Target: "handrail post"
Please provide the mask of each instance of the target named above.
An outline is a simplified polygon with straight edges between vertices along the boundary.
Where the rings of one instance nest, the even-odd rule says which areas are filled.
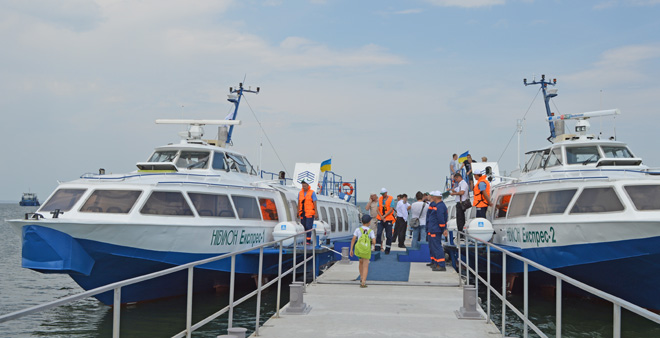
[[[293,265],[292,278],[292,282],[296,282],[296,274],[297,266],[296,268],[297,262],[297,254],[296,250],[297,246],[297,237],[300,235],[296,235],[294,236],[293,253]]]
[[[561,338],[562,328],[562,280],[558,277],[556,277],[556,338]]]
[[[524,314],[525,318],[523,330],[523,337],[527,338],[528,336],[528,326],[527,321],[529,317],[528,304],[529,306],[528,284],[528,271],[529,267],[527,262],[524,262],[524,279],[523,283],[524,287]]]
[[[614,305],[613,310],[613,338],[620,338],[621,336],[621,306],[618,304],[612,304]]]
[[[257,286],[258,284],[257,294],[256,317],[255,331],[254,334],[255,336],[259,336],[260,318],[261,299],[262,287],[262,281],[263,259],[263,246],[261,246],[259,253],[259,262],[258,279]]]
[[[230,279],[229,302],[228,328],[232,328],[233,326],[233,321],[234,299],[235,277],[235,271],[236,255],[232,255],[231,258],[231,266]]]
[[[469,241],[470,239],[468,235],[466,234],[465,240],[466,252],[466,281],[467,285],[470,285],[470,279],[469,281],[470,276],[470,272],[469,261],[470,260],[469,256]]]
[[[192,314],[193,292],[193,277],[194,267],[190,267],[188,270],[188,276],[187,295],[186,318],[186,337],[189,338],[192,336],[191,328],[192,326]]]
[[[317,275],[316,270],[316,247],[320,244],[318,243],[317,242],[317,236],[316,229],[313,229],[312,234],[313,234],[312,239],[313,246],[312,251],[312,265],[313,283],[316,283],[316,279]]]
[[[279,248],[278,269],[278,279],[277,292],[276,309],[276,313],[275,318],[279,318],[280,316],[280,309],[281,291],[282,269],[282,265],[283,241],[282,239],[279,243]]]
[[[478,295],[479,276],[478,271],[478,243],[475,238],[474,242],[475,246],[475,258],[474,256],[475,264],[475,286],[477,294]]]
[[[506,280],[506,253],[502,251],[502,308],[502,336],[506,337],[506,300],[507,293],[506,291],[507,287]]]
[[[307,280],[306,276],[307,266],[307,242],[308,242],[306,238],[305,238],[304,247],[304,252],[303,257],[304,261],[303,268],[303,285],[306,285]],[[311,232],[309,231],[308,230],[305,234],[305,237],[310,236],[311,236]],[[306,287],[303,287],[303,292],[305,292]]]
[[[457,231],[457,239],[456,243],[458,254],[458,258],[459,278],[459,287],[463,286],[462,275],[462,264],[460,243],[461,241],[461,231]]]
[[[114,288],[113,314],[113,338],[120,338],[120,321],[121,299],[121,287]]]
[[[491,294],[491,274],[490,270],[491,260],[491,248],[490,244],[487,244],[487,285],[488,283],[487,290],[487,323],[490,323],[491,307],[491,302],[490,298]]]

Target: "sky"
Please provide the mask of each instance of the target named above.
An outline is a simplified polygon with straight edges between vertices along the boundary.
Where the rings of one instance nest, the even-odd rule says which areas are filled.
[[[606,138],[615,135],[649,166],[660,167],[656,134],[660,93],[660,0],[413,0],[409,1],[279,0],[200,0],[196,1],[152,0],[0,0],[0,142],[0,201],[18,202],[23,192],[36,192],[43,202],[60,181],[68,181],[90,172],[124,173],[136,170],[135,163],[147,160],[154,147],[178,141],[182,126],[155,125],[157,118],[223,119],[233,106],[225,100],[230,86],[260,87],[260,94],[247,94],[237,114],[243,125],[235,127],[233,149],[241,152],[264,170],[293,172],[295,162],[320,162],[332,158],[332,169],[346,180],[357,179],[357,197],[360,202],[384,186],[393,195],[443,189],[451,155],[468,151],[476,158],[486,156],[510,174],[518,165],[517,119],[523,120],[520,153],[548,145],[549,130],[538,86],[523,86],[523,79],[556,78],[559,96],[552,100],[553,112],[561,114],[619,108],[623,115],[590,120],[594,132]],[[206,127],[206,138],[216,138],[215,127]]]

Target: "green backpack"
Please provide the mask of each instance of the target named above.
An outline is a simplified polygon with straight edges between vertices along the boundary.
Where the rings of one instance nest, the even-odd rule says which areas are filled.
[[[362,235],[358,239],[355,245],[354,252],[357,257],[365,259],[371,259],[371,246],[372,242],[369,236],[371,229],[363,230]]]

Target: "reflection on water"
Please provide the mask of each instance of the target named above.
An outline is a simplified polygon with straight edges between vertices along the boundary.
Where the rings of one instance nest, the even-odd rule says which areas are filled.
[[[23,207],[11,204],[0,204],[0,258],[0,272],[0,314],[5,314],[49,302],[84,291],[69,276],[56,274],[43,274],[21,268],[20,244],[20,235],[12,229],[4,220],[20,218],[27,212],[34,212],[37,207]],[[15,320],[0,324],[1,337],[33,337],[65,338],[112,337],[113,317],[112,308],[104,305],[92,297]],[[185,330],[186,306],[186,297],[183,296],[121,307],[121,335],[128,337],[169,337]],[[196,294],[193,298],[193,324],[220,310],[228,304],[228,294]],[[256,296],[234,309],[233,326],[247,328],[249,334],[255,330]],[[227,324],[226,314],[193,333],[194,337],[216,337],[221,334],[226,334]],[[276,285],[262,293],[261,316],[261,325],[275,313]],[[282,282],[282,304],[288,303],[288,282]],[[235,299],[239,299],[250,291],[237,292]]]

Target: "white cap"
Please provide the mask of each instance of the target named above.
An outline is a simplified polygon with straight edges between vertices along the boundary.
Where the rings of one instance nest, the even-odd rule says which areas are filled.
[[[441,192],[439,191],[432,191],[428,194],[431,196],[442,196]]]
[[[386,188],[382,188],[380,192],[381,194],[386,193],[387,193],[387,189]]]
[[[485,175],[486,174],[486,170],[484,169],[480,171],[479,174],[481,175]]]

